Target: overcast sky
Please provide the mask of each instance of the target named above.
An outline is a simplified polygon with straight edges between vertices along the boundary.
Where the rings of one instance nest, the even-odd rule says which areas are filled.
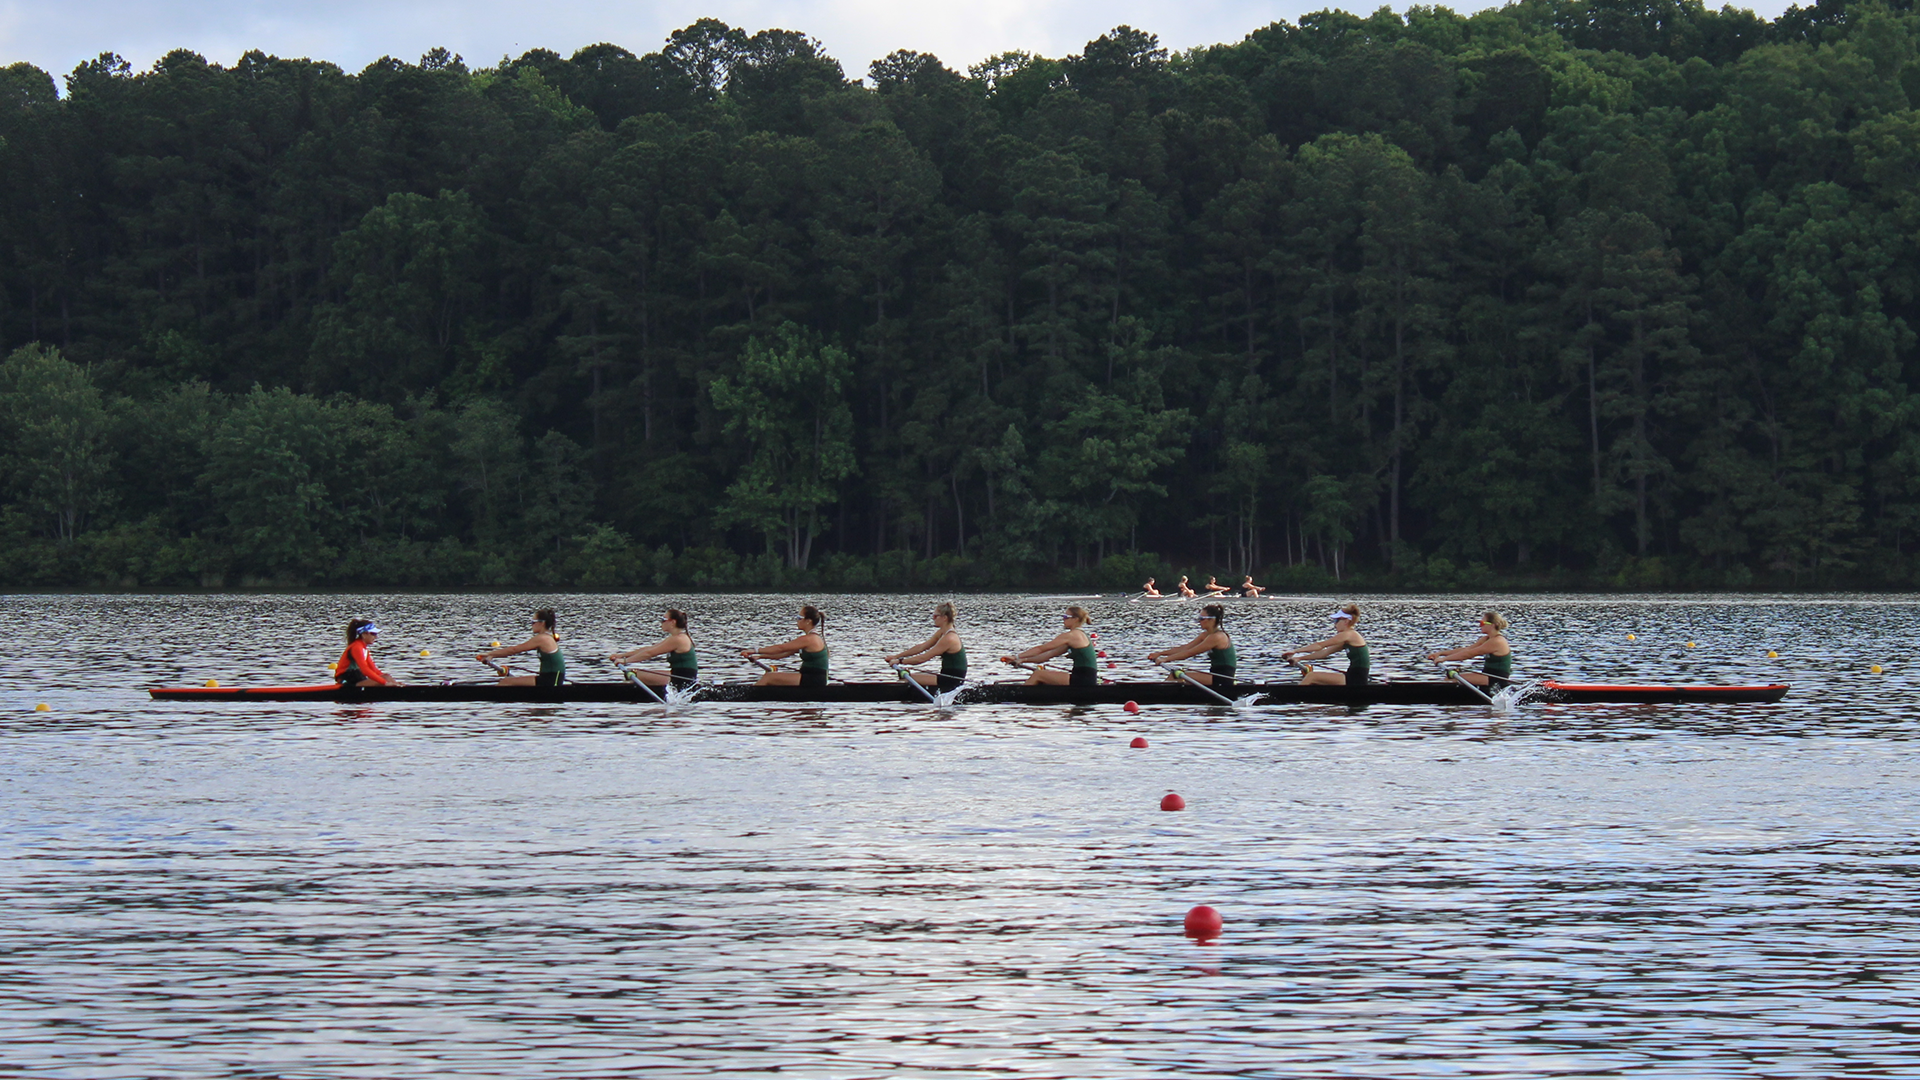
[[[708,15],[751,31],[779,26],[818,37],[852,77],[864,75],[869,62],[899,47],[934,53],[956,70],[1010,48],[1056,56],[1077,52],[1085,42],[1116,25],[1128,24],[1157,34],[1170,49],[1238,40],[1255,27],[1332,5],[1291,0],[967,0],[930,3],[894,0],[708,0],[693,6],[641,0],[232,0],[0,0],[0,63],[27,61],[60,76],[100,52],[114,51],[143,69],[170,49],[185,47],[225,65],[253,47],[281,56],[330,60],[353,72],[385,54],[412,61],[434,46],[446,46],[477,68],[540,46],[567,56],[582,46],[609,40],[638,54],[657,50],[669,32]],[[1787,0],[1754,8],[1773,18]],[[1492,4],[1470,0],[1455,10],[1475,10]]]

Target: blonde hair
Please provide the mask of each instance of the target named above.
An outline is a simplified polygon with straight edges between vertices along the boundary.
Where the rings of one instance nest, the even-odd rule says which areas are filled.
[[[1352,621],[1357,626],[1361,612],[1359,606],[1353,603],[1349,603],[1338,609],[1351,617]]]
[[[1092,625],[1092,620],[1089,614],[1085,608],[1078,606],[1069,606],[1066,610],[1067,615],[1079,619],[1085,625]]]
[[[1503,632],[1509,625],[1509,621],[1496,611],[1488,610],[1482,617],[1481,621],[1493,627],[1495,632]]]
[[[943,601],[936,605],[934,614],[939,617],[944,617],[951,626],[957,619],[955,604],[949,601]]]

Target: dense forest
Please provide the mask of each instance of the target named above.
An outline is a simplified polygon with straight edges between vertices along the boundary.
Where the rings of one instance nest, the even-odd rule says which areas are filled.
[[[1245,573],[1293,587],[1907,587],[1920,580],[1920,396],[1914,332],[1920,257],[1920,19],[1907,3],[1798,6],[1776,21],[1684,0],[1523,0],[1466,18],[1442,8],[1321,13],[1256,29],[1242,41],[1170,55],[1150,33],[1121,26],[1062,59],[1011,51],[958,73],[931,55],[896,51],[855,79],[805,34],[697,21],[645,56],[608,44],[473,67],[442,50],[349,73],[327,62],[248,53],[230,68],[178,50],[141,72],[108,53],[57,80],[24,62],[0,70],[0,584],[126,586],[952,587],[1133,585],[1149,572]]]

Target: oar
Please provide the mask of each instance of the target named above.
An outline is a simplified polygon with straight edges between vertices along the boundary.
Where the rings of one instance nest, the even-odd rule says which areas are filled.
[[[1443,667],[1447,680],[1467,689],[1491,707],[1495,704],[1491,698],[1476,685],[1464,679],[1457,669]],[[1441,666],[1443,662],[1435,661],[1436,666]]]
[[[1155,661],[1156,665],[1170,672],[1193,687],[1211,696],[1223,704],[1233,707],[1234,701],[1220,694],[1208,686],[1197,681],[1187,674],[1183,669],[1173,668],[1161,661]]]
[[[620,670],[625,678],[641,688],[655,703],[660,704],[664,707],[667,703],[663,697],[649,684],[643,680],[635,670],[627,665],[615,663],[615,667]]]
[[[897,662],[889,666],[908,683],[921,693],[928,703],[937,706],[938,702],[925,686],[909,675],[905,666]]]

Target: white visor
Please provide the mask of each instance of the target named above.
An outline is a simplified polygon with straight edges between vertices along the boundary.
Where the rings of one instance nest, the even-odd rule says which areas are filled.
[[[1343,620],[1352,620],[1354,616],[1344,611],[1334,611],[1329,616],[1330,620],[1336,622]]]

